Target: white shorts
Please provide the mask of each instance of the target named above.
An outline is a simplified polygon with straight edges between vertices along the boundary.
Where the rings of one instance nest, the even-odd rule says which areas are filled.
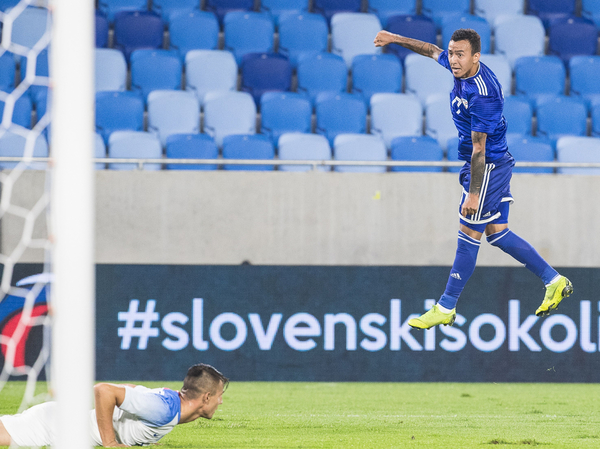
[[[0,420],[6,429],[14,444],[18,446],[49,446],[53,444],[55,440],[55,430],[56,402],[47,402],[36,405],[26,410],[22,414],[0,416]]]

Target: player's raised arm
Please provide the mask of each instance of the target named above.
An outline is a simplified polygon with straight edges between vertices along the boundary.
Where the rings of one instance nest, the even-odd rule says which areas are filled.
[[[397,44],[419,54],[435,59],[437,62],[439,54],[443,51],[440,48],[433,44],[415,39],[405,37],[383,30],[377,34],[377,35],[374,41],[375,47],[382,47],[392,43]]]
[[[120,406],[124,401],[126,391],[124,387],[125,386],[105,383],[101,383],[94,386],[95,409],[99,432],[104,447],[127,447],[127,445],[117,443],[112,421],[114,408]]]

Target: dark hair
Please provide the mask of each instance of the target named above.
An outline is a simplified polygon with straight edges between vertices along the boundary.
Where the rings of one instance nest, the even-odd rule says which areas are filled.
[[[471,47],[472,54],[479,53],[481,52],[481,40],[479,34],[475,30],[471,29],[457,29],[452,35],[451,40],[455,42],[459,41],[466,40],[470,43]]]
[[[230,380],[224,376],[220,372],[210,365],[201,363],[189,368],[183,383],[183,387],[181,393],[188,396],[193,399],[206,392],[209,392],[215,394],[217,390],[217,385],[221,382],[223,383],[223,387],[225,390]]]

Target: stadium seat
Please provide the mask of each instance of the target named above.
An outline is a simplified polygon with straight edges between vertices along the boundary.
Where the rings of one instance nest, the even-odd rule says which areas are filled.
[[[331,149],[328,140],[323,136],[315,134],[297,133],[287,133],[280,136],[278,144],[278,152],[280,160],[330,160],[332,156]],[[280,165],[278,169],[281,171],[309,171],[313,168],[309,165]],[[316,170],[323,171],[331,171],[331,166],[318,166]]]
[[[547,28],[554,20],[567,18],[575,15],[576,0],[527,0],[527,13],[540,17]]]
[[[467,15],[451,15],[444,18],[442,22],[442,36],[443,48],[447,50],[452,35],[456,29],[467,28],[473,29],[480,35],[481,41],[481,53],[486,54],[491,52],[491,28],[486,19],[473,15],[465,14]]]
[[[252,134],[248,135],[230,135],[223,138],[223,159],[274,159],[275,155],[274,146],[270,139],[266,136],[258,134]],[[222,167],[226,170],[265,171],[269,171],[274,170],[275,165],[250,165],[226,164]]]
[[[358,55],[354,58],[352,66],[352,93],[358,94],[362,96],[368,106],[371,98],[374,93],[389,93],[400,92],[402,87],[402,67],[395,55],[383,54],[377,55]]]
[[[366,129],[366,123],[367,109],[362,99],[353,95],[344,93],[334,94],[325,93],[319,95],[316,100],[316,132],[327,137],[332,146],[336,135],[343,133],[364,133]]]
[[[600,56],[573,56],[569,62],[570,86],[570,95],[580,97],[589,102],[595,99],[600,99]]]
[[[512,95],[512,69],[507,59],[504,55],[482,54],[480,60],[480,61],[490,68],[495,74],[503,89],[503,93],[505,97]]]
[[[98,11],[96,11],[95,18],[95,46],[98,48],[104,48],[108,46],[109,30],[109,26],[108,19],[102,14]]]
[[[425,107],[426,123],[426,134],[436,139],[442,148],[445,150],[447,149],[448,141],[451,137],[456,137],[458,133],[453,120],[448,97],[444,96],[439,96],[430,98]]]
[[[500,2],[497,0],[474,0],[474,6],[475,14],[484,18],[491,24],[493,24],[498,16],[503,15],[512,15],[523,14],[524,10],[524,0],[504,0]]]
[[[381,48],[375,47],[373,43],[374,38],[382,28],[379,20],[376,15],[372,14],[358,13],[336,13],[331,20],[331,25],[332,53],[337,54],[343,57],[346,63],[348,68],[350,68],[354,57],[358,55],[369,54],[377,54],[381,53]]]
[[[598,31],[594,23],[587,19],[576,17],[568,17],[568,18],[554,20],[549,27],[548,35],[549,37],[548,50],[548,54],[559,56],[566,65],[572,57],[578,55],[592,55],[596,54],[598,39]]]
[[[438,29],[441,29],[443,20],[447,16],[461,14],[459,15],[469,14],[470,10],[470,0],[422,0],[422,14],[433,19]]]
[[[587,108],[583,100],[575,98],[561,96],[555,98],[546,100],[537,106],[537,135],[551,139],[553,142],[560,137],[564,135],[568,135],[585,136],[587,127]]]
[[[31,157],[48,157],[49,154],[47,141],[43,135],[39,135],[33,144],[33,148],[29,149],[26,145],[26,138],[7,130],[0,138],[0,157],[24,157],[26,154],[26,150],[29,150],[27,155]],[[43,170],[47,168],[47,163],[43,162],[26,163],[22,168],[30,169]],[[12,169],[16,167],[19,162],[2,162],[0,165],[0,170],[8,169]]]
[[[600,163],[600,139],[591,137],[574,137],[570,136],[558,138],[557,147],[557,161],[562,162],[593,163]],[[558,168],[558,172],[564,174],[589,175],[600,175],[600,168]]]
[[[299,14],[291,14],[283,16],[279,23],[279,52],[288,58],[293,67],[297,68],[298,62],[300,58],[307,55],[316,54],[327,51],[328,45],[328,34],[329,32],[326,20],[320,14],[303,13]]]
[[[377,15],[383,27],[386,28],[389,18],[399,15],[408,15],[416,13],[416,0],[370,0],[368,6],[368,12]]]
[[[95,49],[95,88],[96,92],[103,91],[124,91],[126,88],[127,72],[127,64],[123,53],[114,49]]]
[[[543,56],[539,57],[522,57],[516,62],[515,69],[515,91],[517,95],[522,95],[526,96],[535,103],[537,103],[545,98],[564,94],[566,73],[565,67],[560,58],[553,56]]]
[[[227,51],[213,50],[192,50],[186,54],[186,89],[195,93],[201,103],[203,104],[205,93],[219,91],[232,91],[237,89],[238,68],[233,54]]]
[[[9,52],[5,52],[0,55],[0,91],[6,92],[10,92],[14,89],[15,85],[16,75],[16,63],[15,58],[13,54]]]
[[[32,123],[31,119],[32,109],[32,99],[27,95],[23,94],[15,101],[13,109],[12,116],[6,117],[9,121],[5,123],[4,120],[5,101],[0,100],[0,120],[8,129],[11,123],[27,128],[31,128]]]
[[[254,7],[254,0],[205,0],[205,9],[214,13],[215,13],[221,23],[223,23],[225,15],[230,12],[243,12],[252,11]]]
[[[297,73],[298,85],[297,92],[305,93],[314,102],[315,97],[320,93],[325,92],[345,92],[347,87],[348,74],[346,65],[344,61],[340,56],[329,53],[322,53],[315,55],[308,55],[299,61]]]
[[[108,150],[108,154],[109,158],[131,158],[162,159],[162,147],[159,139],[153,133],[134,131],[116,131],[110,135]],[[138,164],[132,163],[109,163],[109,169],[118,170],[134,170],[138,168]],[[161,170],[161,164],[154,164],[150,163],[142,165],[144,170]]]
[[[597,0],[581,0],[581,12],[582,16],[591,20],[595,23],[597,27],[600,27],[600,2]]]
[[[334,160],[341,161],[387,161],[387,150],[385,144],[381,138],[373,135],[355,134],[340,134],[335,138],[333,148]],[[380,173],[388,171],[386,166],[348,165],[340,165],[334,167],[334,171],[341,172],[365,172]]]
[[[444,156],[444,151],[436,140],[429,136],[405,136],[394,138],[391,143],[391,159],[397,161],[442,161]],[[391,168],[392,171],[401,172],[441,172],[444,167],[428,167],[408,166],[404,167],[396,166]]]
[[[459,137],[453,137],[447,140],[446,147],[447,160],[450,162],[459,162],[464,165],[464,161],[458,159],[458,155]],[[447,168],[448,172],[457,173],[462,169],[462,165],[457,166],[450,166]]]
[[[185,14],[199,10],[200,6],[199,0],[152,0],[152,10],[163,18],[163,22],[169,23],[169,28],[171,31],[171,20],[176,16],[180,14]]]
[[[5,12],[17,5],[20,1],[21,0],[0,0],[0,11]]]
[[[242,78],[242,83],[241,90],[250,93],[253,97],[256,103],[259,104],[261,96],[266,92],[271,91],[289,91],[291,87],[292,77],[292,66],[285,56],[275,53],[252,53],[244,56],[241,68]]]
[[[117,13],[115,17],[114,34],[114,47],[123,52],[128,62],[132,51],[139,49],[158,49],[162,48],[163,42],[163,26],[162,19],[156,13],[147,11],[125,11]]]
[[[415,54],[406,56],[405,63],[405,88],[407,93],[412,93],[416,94],[424,106],[429,97],[444,94],[447,100],[454,85],[454,78],[452,73],[432,59]]]
[[[131,90],[140,93],[145,100],[149,93],[155,90],[181,89],[182,64],[176,52],[167,50],[135,50],[131,55]]]
[[[147,11],[147,0],[99,0],[98,5],[99,10],[106,16],[111,23],[114,21],[116,14],[121,12],[128,11]]]
[[[166,146],[166,139],[173,134],[200,133],[200,106],[197,98],[193,93],[183,91],[155,90],[148,95],[147,103],[148,105],[148,131],[152,132],[158,136],[163,147]]]
[[[166,145],[166,155],[167,159],[217,159],[220,151],[212,138],[206,134],[173,134],[167,138]],[[172,170],[217,170],[217,164],[166,164],[166,168]]]
[[[185,60],[186,55],[190,50],[201,49],[205,49],[212,50],[217,49],[219,37],[219,24],[214,14],[210,12],[195,10],[193,11],[175,13],[170,21],[169,27],[170,49],[175,50],[179,53],[181,59]]]
[[[401,15],[389,18],[386,29],[393,33],[435,44],[437,40],[437,35],[435,23],[428,17],[416,15]],[[396,44],[390,44],[385,47],[386,52],[394,54],[403,62],[408,54],[414,53],[412,51]]]
[[[309,0],[261,0],[261,11],[265,12],[271,15],[276,25],[278,25],[281,17],[290,15],[303,14],[308,14],[309,4]]]
[[[225,48],[233,53],[236,59],[237,64],[241,66],[241,61],[243,56],[249,53],[268,53],[273,51],[274,27],[272,20],[268,14],[264,13],[234,11],[227,14],[224,20]]]
[[[105,142],[108,143],[110,134],[115,131],[122,130],[143,131],[144,121],[144,101],[139,94],[132,92],[124,92],[116,91],[110,92],[106,91],[96,93],[96,131],[101,134]]]
[[[519,162],[554,162],[555,159],[553,146],[548,141],[542,138],[527,136],[516,136],[513,138],[508,139],[508,145],[509,151],[516,160],[517,166],[512,170],[516,173],[553,173],[554,169],[550,167],[519,167]]]
[[[204,99],[204,132],[213,137],[218,146],[222,146],[224,137],[233,134],[252,134],[256,132],[256,105],[251,95],[245,92],[209,92]]]
[[[46,8],[27,7],[15,18],[12,27],[12,33],[10,36],[11,43],[32,49],[40,40],[47,38],[49,43],[51,22],[48,9]]]
[[[545,31],[541,21],[537,16],[514,15],[512,16],[501,16],[497,18],[494,25],[495,43],[495,54],[502,54],[506,56],[512,68],[518,58],[526,56],[543,56],[545,47]]]
[[[511,97],[505,98],[503,114],[507,122],[507,133],[525,136],[530,136],[532,133],[532,127],[533,109],[531,103],[527,98],[512,96]]]
[[[261,132],[271,138],[272,142],[276,145],[281,135],[285,133],[311,133],[311,127],[312,106],[309,100],[301,94],[288,92],[270,92],[264,94],[261,99]]]
[[[38,79],[37,81],[34,77],[45,78],[48,80],[49,74],[49,69],[48,48],[41,50],[35,59],[35,71],[31,73],[28,73],[28,58],[24,56],[21,56],[20,61],[21,77],[22,81],[25,77],[29,77],[29,81],[32,83],[28,89],[28,93],[34,102],[36,102],[39,96],[43,94],[48,89],[47,85],[42,85]]]
[[[94,158],[107,158],[106,151],[106,146],[104,141],[101,135],[95,132],[94,139]],[[106,163],[95,163],[95,170],[101,170],[106,168]]]
[[[423,123],[423,109],[420,101],[416,96],[409,94],[391,93],[378,93],[371,96],[371,133],[380,136],[385,142],[387,147],[391,148],[392,140],[397,137],[404,136],[418,136],[422,135]]]
[[[361,0],[313,0],[313,8],[314,12],[322,14],[329,22],[334,14],[344,12],[361,12]]]

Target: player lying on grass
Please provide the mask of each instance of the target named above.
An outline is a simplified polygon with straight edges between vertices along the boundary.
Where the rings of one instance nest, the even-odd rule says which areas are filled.
[[[434,60],[454,74],[454,87],[450,95],[451,112],[459,137],[458,159],[466,161],[460,172],[459,180],[463,188],[459,211],[460,220],[456,255],[446,288],[437,304],[422,316],[408,321],[413,328],[427,329],[439,324],[452,325],[456,316],[456,305],[459,297],[474,270],[481,239],[484,231],[490,244],[499,248],[523,264],[544,282],[546,289],[545,299],[536,311],[536,315],[543,316],[556,309],[562,299],[569,296],[573,290],[571,283],[566,277],[562,276],[543,259],[531,245],[508,228],[509,205],[513,202],[510,187],[514,159],[508,151],[506,136],[507,125],[503,115],[504,97],[501,85],[493,72],[484,64],[480,62],[480,37],[473,29],[459,29],[454,32],[446,52],[433,44],[401,36],[385,31],[379,32],[374,41],[376,48],[395,43]],[[558,210],[559,205],[549,205],[549,211]]]
[[[91,436],[95,445],[107,447],[121,447],[147,445],[156,443],[176,425],[191,422],[200,417],[210,420],[222,401],[222,396],[229,380],[210,365],[198,364],[189,368],[182,387],[179,392],[165,388],[150,389],[140,385],[100,383],[94,386],[95,409],[91,411]],[[21,414],[0,416],[0,445],[31,446],[50,446],[55,442],[54,421],[56,402],[47,402],[32,407]]]

